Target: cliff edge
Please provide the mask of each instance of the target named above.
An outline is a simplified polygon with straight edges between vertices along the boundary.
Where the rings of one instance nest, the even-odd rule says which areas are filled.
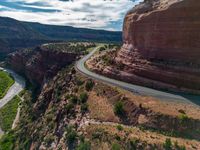
[[[192,93],[200,93],[200,77],[199,79],[200,71],[200,29],[199,31],[200,24],[200,1],[194,0],[145,0],[145,1],[136,6],[131,10],[127,14],[124,21],[123,32],[123,47],[112,56],[112,64],[103,66],[100,72],[105,75],[130,82],[155,88],[169,89],[175,91],[186,91]],[[91,69],[99,71],[98,66]]]

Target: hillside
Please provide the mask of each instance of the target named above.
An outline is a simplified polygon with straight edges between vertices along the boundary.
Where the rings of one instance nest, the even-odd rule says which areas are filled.
[[[28,91],[24,92],[22,96],[24,100],[21,105],[21,109],[19,122],[15,129],[10,131],[1,138],[0,145],[4,148],[17,150],[22,149],[42,149],[47,150],[51,149],[74,150],[119,150],[153,150],[155,149],[164,150],[167,145],[173,150],[184,150],[186,149],[197,150],[200,145],[199,138],[200,119],[198,113],[200,110],[197,106],[157,100],[151,97],[147,97],[139,96],[116,87],[109,86],[97,81],[88,78],[82,75],[67,64],[62,70],[56,73],[41,87],[41,91],[35,98]],[[33,72],[37,68],[41,67],[40,63],[31,64],[29,72]],[[44,55],[32,55],[31,57],[37,60],[46,59]],[[26,73],[26,77],[33,80],[35,76],[43,73],[39,72],[34,75]],[[56,65],[54,61],[50,66]],[[52,66],[49,71],[53,71]],[[53,57],[56,61],[57,56]],[[46,77],[42,80],[46,81]],[[13,64],[15,62],[13,58]]]
[[[44,35],[49,38],[55,40],[67,40],[86,41],[93,41],[112,42],[121,42],[121,32],[115,32],[102,30],[98,30],[82,28],[76,28],[69,26],[61,26],[49,25],[45,25],[37,23],[24,23],[29,26],[33,29]]]
[[[80,28],[75,28],[68,26],[62,26],[44,25],[37,23],[22,22],[14,19],[2,17],[0,17],[0,59],[4,57],[5,55],[18,49],[30,47],[34,47],[41,44],[50,42],[65,41],[65,40],[72,41],[83,41],[114,42],[121,42],[121,32],[114,32],[110,31],[96,30]]]

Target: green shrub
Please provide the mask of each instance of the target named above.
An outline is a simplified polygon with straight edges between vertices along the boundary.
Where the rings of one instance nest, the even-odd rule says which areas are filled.
[[[78,145],[77,150],[90,150],[91,148],[91,146],[89,142],[81,142],[79,146]]]
[[[47,145],[50,145],[54,140],[54,136],[52,135],[47,135],[44,140]]]
[[[120,125],[117,125],[117,129],[120,131],[124,130],[122,129],[124,128]]]
[[[186,114],[180,114],[178,117],[182,123],[187,122],[189,118]]]
[[[74,95],[72,95],[70,99],[70,102],[74,104],[77,104],[78,100],[78,97]]]
[[[103,57],[102,55],[102,60],[104,61],[106,65],[110,65],[114,64],[114,60],[108,55],[104,55]]]
[[[74,131],[72,126],[69,126],[67,129],[67,133],[66,138],[69,145],[73,144],[75,141],[77,137],[77,134],[75,130]]]
[[[185,146],[179,146],[177,140],[174,144],[175,149],[178,150],[186,150]]]
[[[105,47],[101,47],[99,50],[99,51],[103,51],[106,50]]]
[[[94,82],[92,80],[88,80],[86,83],[85,88],[87,91],[91,91],[94,85]]]
[[[102,129],[96,129],[96,131],[92,133],[92,138],[95,139],[100,139],[106,134],[104,130]]]
[[[80,96],[80,101],[81,103],[85,103],[87,101],[88,97],[87,93],[83,92],[85,93],[81,93]]]
[[[139,141],[137,140],[139,139],[137,139],[130,140],[130,144],[129,142],[130,148],[132,150],[136,150],[137,149],[137,145]]]
[[[67,134],[67,140],[69,144],[72,144],[76,139],[77,134],[75,133],[77,132],[73,131]]]
[[[115,135],[115,139],[119,141],[121,140],[121,137],[119,135]]]
[[[111,150],[120,150],[121,148],[119,144],[115,143],[113,143],[112,146]]]
[[[76,80],[76,84],[79,86],[83,85],[84,81],[82,81],[82,80],[77,78]]]
[[[84,103],[82,104],[81,105],[81,112],[85,112],[88,111],[88,104]]]
[[[72,103],[68,103],[65,107],[65,108],[67,112],[68,113],[69,113],[73,110],[74,106]]]
[[[163,145],[164,149],[167,150],[172,150],[172,143],[170,138],[167,138],[164,144]]]
[[[120,101],[118,101],[114,106],[114,113],[117,115],[123,115],[124,113],[124,106],[122,102]]]

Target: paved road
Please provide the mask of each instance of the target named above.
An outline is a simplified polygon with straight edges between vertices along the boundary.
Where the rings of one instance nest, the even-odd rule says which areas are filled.
[[[25,80],[21,77],[18,75],[13,71],[9,69],[1,68],[0,66],[0,70],[3,70],[11,74],[14,78],[15,82],[10,88],[5,96],[1,99],[0,100],[0,108],[1,108],[7,103],[16,95],[18,94],[24,89],[25,85]],[[2,131],[0,127],[0,135],[4,133]]]
[[[79,71],[87,76],[105,83],[115,86],[120,87],[129,91],[133,92],[137,94],[146,96],[150,96],[158,98],[162,100],[168,100],[184,102],[200,105],[200,96],[198,95],[193,95],[177,93],[173,93],[165,92],[149,88],[132,84],[120,81],[103,76],[90,71],[85,67],[85,62],[97,51],[99,47],[96,47],[93,51],[81,59],[76,63],[76,67]]]

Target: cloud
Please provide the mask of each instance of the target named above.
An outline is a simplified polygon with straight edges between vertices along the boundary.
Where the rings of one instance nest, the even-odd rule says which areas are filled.
[[[39,22],[44,24],[63,25],[69,25],[79,27],[99,29],[116,30],[121,30],[122,23],[125,13],[137,3],[143,0],[130,1],[132,0],[4,0],[4,2],[0,2],[0,16],[5,16],[14,18],[20,20],[24,21]]]

